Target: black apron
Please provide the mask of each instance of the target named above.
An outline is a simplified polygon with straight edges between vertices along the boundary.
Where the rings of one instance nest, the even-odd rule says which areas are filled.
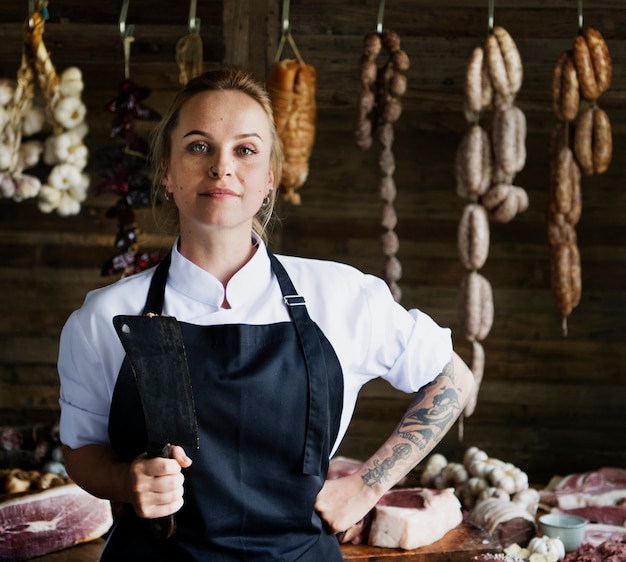
[[[285,269],[271,253],[270,259],[292,321],[266,325],[233,325],[199,326],[181,322],[198,420],[200,449],[194,450],[181,435],[180,443],[194,463],[185,471],[185,505],[176,515],[177,533],[163,542],[150,536],[148,521],[137,516],[131,506],[125,506],[105,547],[102,562],[192,560],[197,561],[340,562],[342,558],[337,539],[328,533],[314,509],[314,501],[326,478],[330,451],[338,432],[343,402],[343,374],[333,347],[308,314],[303,298],[298,296]],[[146,450],[146,432],[142,408],[127,357],[120,370],[111,403],[109,434],[112,446],[121,458],[129,462]],[[171,254],[156,267],[144,312],[161,313]]]

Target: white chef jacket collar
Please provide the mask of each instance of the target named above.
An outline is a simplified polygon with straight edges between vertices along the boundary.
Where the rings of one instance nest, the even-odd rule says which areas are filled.
[[[172,259],[168,277],[168,285],[176,291],[203,304],[220,308],[224,299],[224,289],[220,281],[211,274],[184,257],[178,250],[178,238],[174,243],[172,249]],[[226,296],[231,308],[243,305],[258,294],[258,290],[264,288],[270,283],[272,278],[271,267],[266,247],[262,239],[252,232],[252,243],[256,245],[258,249],[252,257],[229,281],[226,288]]]

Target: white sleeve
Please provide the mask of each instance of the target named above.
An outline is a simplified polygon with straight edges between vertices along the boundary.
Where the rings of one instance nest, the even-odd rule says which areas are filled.
[[[103,364],[86,337],[79,320],[80,311],[75,311],[67,321],[61,333],[58,363],[58,369],[60,380],[60,403],[61,409],[60,432],[61,441],[72,449],[91,444],[109,444],[108,423],[112,391],[111,382],[104,371]]]
[[[384,378],[397,389],[407,392],[415,392],[428,383],[441,373],[446,365],[451,361],[453,348],[450,329],[439,326],[429,315],[416,309],[410,309],[409,313],[414,320],[413,328],[409,335],[404,352],[396,360]]]
[[[451,330],[440,326],[427,314],[417,309],[408,310],[394,301],[386,284],[379,278],[370,278],[364,289],[369,310],[371,335],[366,355],[367,363],[362,367],[374,377],[379,376],[389,382],[393,387],[408,393],[415,392],[435,378],[451,360],[453,350],[452,345]]]

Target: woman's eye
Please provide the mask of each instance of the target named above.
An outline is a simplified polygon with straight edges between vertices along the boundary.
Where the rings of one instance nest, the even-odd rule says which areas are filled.
[[[249,155],[256,154],[256,150],[254,148],[247,146],[245,146],[240,148],[240,153],[243,155]]]
[[[198,142],[199,143],[193,143],[189,145],[188,149],[190,152],[205,153],[209,151],[209,147],[206,144]]]

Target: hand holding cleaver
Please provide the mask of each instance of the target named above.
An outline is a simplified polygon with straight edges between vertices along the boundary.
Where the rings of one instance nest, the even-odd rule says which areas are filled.
[[[144,413],[147,436],[146,450],[148,458],[162,457],[171,458],[171,445],[188,445],[199,449],[199,438],[191,385],[182,333],[178,321],[172,316],[150,315],[140,316],[120,315],[113,318],[114,326],[128,357],[137,386]],[[151,520],[151,527],[154,534],[161,539],[170,538],[176,531],[175,518],[173,514],[166,517]]]

